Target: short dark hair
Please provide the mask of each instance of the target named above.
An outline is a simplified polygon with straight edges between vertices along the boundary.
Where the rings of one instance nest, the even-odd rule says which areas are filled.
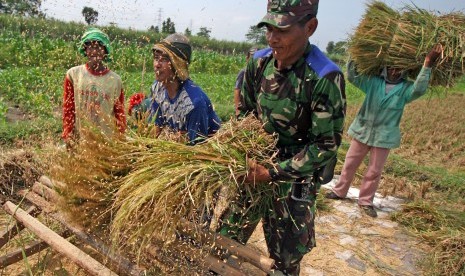
[[[306,15],[297,22],[297,24],[301,27],[305,26],[305,24],[313,18],[316,17],[316,16],[312,14],[307,14],[309,15]]]

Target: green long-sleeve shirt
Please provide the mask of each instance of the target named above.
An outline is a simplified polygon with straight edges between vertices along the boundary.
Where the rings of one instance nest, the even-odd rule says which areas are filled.
[[[357,140],[370,146],[385,148],[394,148],[399,147],[401,138],[400,128],[399,126],[405,105],[425,94],[426,92],[431,73],[431,68],[423,67],[416,79],[415,82],[405,80],[391,88],[386,94],[386,82],[383,78],[376,76],[357,75],[353,63],[349,63],[348,68],[348,80],[366,94],[365,99],[356,117],[348,130],[348,134]]]

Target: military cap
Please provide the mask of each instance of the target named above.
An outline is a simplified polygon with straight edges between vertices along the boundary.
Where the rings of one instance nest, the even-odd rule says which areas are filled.
[[[286,28],[296,23],[305,16],[310,15],[317,16],[318,6],[319,0],[268,0],[267,10],[267,14],[263,18],[257,25],[257,27],[261,27],[267,24],[280,28]]]

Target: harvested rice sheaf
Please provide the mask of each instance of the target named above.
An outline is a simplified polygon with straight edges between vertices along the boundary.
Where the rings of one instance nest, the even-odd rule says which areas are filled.
[[[443,228],[447,223],[447,221],[443,213],[439,212],[435,207],[423,201],[418,201],[416,202],[412,202],[404,205],[401,212],[394,213],[392,216],[393,219],[401,224],[410,228],[414,230],[419,233],[427,233],[437,231]]]
[[[7,153],[0,152],[0,202],[3,202],[3,199],[10,200],[15,197],[19,189],[30,188],[42,173],[44,166],[34,152],[30,150],[19,150]]]
[[[139,137],[128,143],[135,148],[129,152],[132,160],[136,160],[130,173],[118,181],[122,184],[115,195],[114,216],[111,226],[112,237],[117,241],[121,241],[133,245],[135,249],[144,248],[154,236],[162,240],[169,240],[174,236],[176,225],[183,219],[187,219],[196,223],[203,223],[205,218],[212,214],[218,192],[223,187],[227,187],[228,195],[221,194],[231,199],[241,191],[247,193],[251,199],[250,208],[269,208],[264,202],[270,203],[274,188],[267,183],[250,186],[243,185],[239,179],[247,173],[247,159],[251,158],[262,164],[272,164],[272,157],[275,150],[275,138],[264,131],[260,122],[252,117],[239,121],[231,121],[223,124],[219,132],[202,144],[191,146],[158,139],[151,139]],[[140,147],[146,150],[135,150]]]
[[[465,229],[462,229],[456,233],[453,233],[439,240],[433,250],[433,261],[432,274],[437,275],[465,275],[465,239],[463,236],[463,232]]]
[[[389,66],[408,71],[409,78],[415,79],[421,69],[425,57],[435,44],[441,43],[445,52],[433,68],[430,85],[452,86],[457,78],[461,77],[465,72],[465,15],[460,12],[454,12],[447,14],[442,14],[431,12],[412,6],[406,6],[400,11],[393,10],[383,3],[378,1],[372,1],[367,6],[366,12],[351,38],[349,44],[349,53],[357,66],[357,70],[362,74],[379,75],[383,66]]]
[[[261,211],[261,208],[269,208],[264,202],[270,203],[274,188],[267,183],[246,186],[240,180],[247,172],[247,160],[252,159],[261,164],[272,165],[275,151],[276,139],[264,131],[261,123],[251,116],[239,121],[234,120],[224,123],[218,133],[199,144],[191,146],[176,141],[168,141],[174,136],[164,135],[164,139],[156,139],[131,133],[124,140],[116,139],[109,139],[97,131],[89,131],[81,134],[81,143],[72,152],[63,154],[58,160],[52,177],[67,184],[65,188],[58,191],[63,196],[62,209],[69,211],[74,222],[87,227],[106,226],[110,223],[113,240],[120,246],[132,246],[136,250],[142,250],[154,236],[162,240],[171,239],[180,220],[185,219],[202,224],[212,213],[220,188],[226,187],[227,193],[221,195],[229,200],[240,192],[246,192],[251,200],[249,210]]]
[[[89,228],[95,228],[108,227],[111,214],[106,212],[113,203],[113,196],[117,189],[119,184],[116,180],[129,173],[131,160],[127,159],[124,155],[125,149],[123,142],[116,139],[106,137],[105,135],[96,130],[89,129],[82,131],[81,136],[82,140],[69,151],[62,151],[56,155],[56,159],[49,172],[50,176],[55,180],[65,184],[54,187],[61,196],[61,200],[57,203],[60,209],[69,214],[69,220],[79,225]]]

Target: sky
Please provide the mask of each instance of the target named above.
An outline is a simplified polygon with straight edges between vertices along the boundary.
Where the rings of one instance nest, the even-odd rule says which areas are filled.
[[[267,0],[239,0],[235,1],[219,0],[43,0],[41,7],[48,17],[66,21],[85,22],[81,12],[84,6],[90,7],[99,12],[97,25],[107,25],[111,22],[122,28],[130,28],[140,30],[146,30],[151,26],[158,26],[169,17],[175,23],[176,31],[183,33],[186,28],[191,29],[193,34],[197,33],[201,27],[206,27],[211,30],[211,37],[222,40],[239,41],[246,41],[245,35],[249,30],[250,26],[257,24],[266,13]],[[309,40],[324,50],[329,41],[339,41],[346,40],[359,23],[365,11],[368,0],[321,0],[319,6],[318,17],[319,25],[315,33]],[[426,10],[444,13],[449,13],[453,11],[465,12],[465,0],[383,0],[386,4],[395,9],[399,9],[407,5],[413,4]]]

